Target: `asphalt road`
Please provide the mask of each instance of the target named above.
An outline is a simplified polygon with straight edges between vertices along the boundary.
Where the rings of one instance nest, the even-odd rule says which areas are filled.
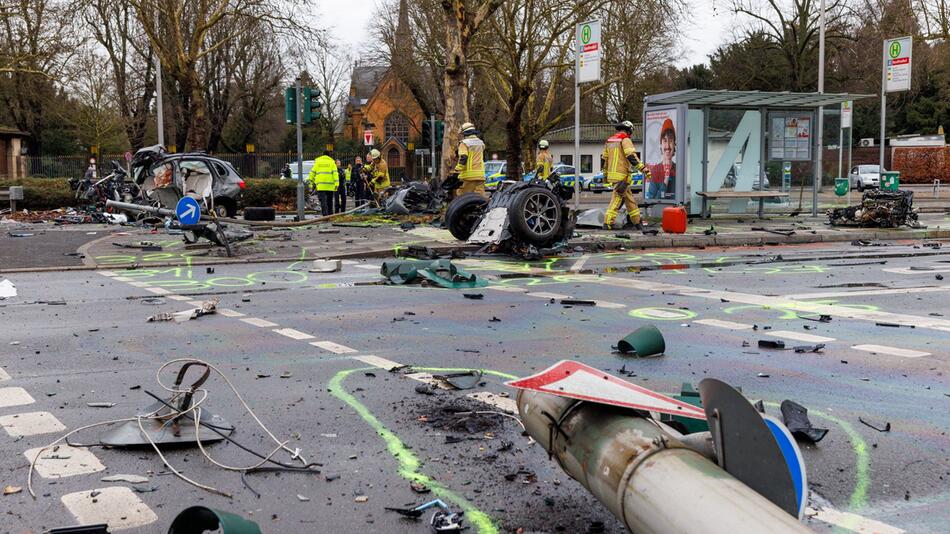
[[[623,531],[611,514],[524,436],[516,420],[495,414],[456,419],[444,409],[497,410],[495,406],[467,397],[475,392],[512,393],[503,380],[536,372],[561,359],[575,359],[614,373],[624,366],[632,382],[663,392],[678,392],[682,383],[714,377],[730,383],[777,415],[780,401],[792,399],[809,408],[813,423],[831,430],[819,445],[803,446],[814,503],[825,511],[807,524],[815,530],[898,532],[942,532],[950,521],[950,352],[949,283],[936,279],[950,274],[950,250],[915,244],[872,247],[822,245],[690,251],[627,251],[529,263],[502,258],[468,259],[464,266],[491,281],[482,300],[465,299],[459,290],[379,285],[378,261],[346,264],[340,273],[307,273],[307,263],[178,268],[15,274],[18,296],[0,303],[0,380],[0,423],[8,429],[1,434],[0,485],[21,486],[22,492],[0,497],[4,514],[1,532],[40,531],[96,518],[139,528],[133,532],[164,532],[179,510],[197,504],[237,513],[257,521],[266,532],[427,532],[428,526],[383,509],[418,504],[437,496],[465,513],[474,532],[554,532]],[[190,479],[230,494],[231,498],[198,489],[175,477],[151,449],[62,448],[41,454],[45,470],[33,476],[36,501],[27,494],[28,450],[47,445],[66,431],[97,422],[130,417],[154,402],[144,391],[165,395],[155,376],[162,363],[178,358],[200,358],[217,366],[273,434],[309,461],[323,463],[319,473],[258,473],[245,476],[216,467],[194,447],[162,449],[169,463]],[[210,377],[204,409],[236,424],[235,440],[267,455],[277,446],[255,423],[220,376]],[[485,368],[485,385],[473,390],[417,394],[418,379],[378,368],[392,362],[414,366],[416,372]],[[613,354],[610,346],[638,325],[657,324],[668,343],[664,357],[636,360]],[[221,312],[182,323],[145,321],[151,314],[184,310],[209,297],[219,297]],[[206,446],[217,462],[243,467],[258,461],[229,443]],[[820,354],[758,349],[758,339],[782,339],[790,346],[820,342],[827,344]],[[112,474],[139,474],[150,479],[140,484],[100,481]],[[76,433],[73,443],[96,443],[104,427]],[[563,296],[597,300],[598,306],[561,306]],[[422,496],[410,490],[409,479],[423,480],[433,491]],[[858,419],[890,426],[890,432],[877,432]],[[801,319],[831,314],[830,323]],[[88,407],[89,402],[117,403],[111,408]]]

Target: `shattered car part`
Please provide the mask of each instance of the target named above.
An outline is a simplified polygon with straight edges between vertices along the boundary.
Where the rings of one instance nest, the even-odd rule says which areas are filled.
[[[54,528],[49,530],[47,534],[110,534],[108,524],[103,523],[101,524],[96,524],[76,526]]]
[[[875,190],[864,191],[860,205],[828,210],[829,222],[832,226],[845,226],[895,228],[906,225],[913,227],[919,227],[917,210],[913,206],[913,192],[908,190],[887,191]]]
[[[480,370],[471,370],[471,371],[447,374],[433,375],[433,378],[441,381],[450,385],[455,389],[464,390],[471,389],[477,386],[481,381],[484,372]]]
[[[400,285],[426,280],[442,287],[451,289],[483,287],[488,284],[475,275],[459,268],[449,260],[442,259],[433,261],[407,260],[388,261],[383,263],[381,269],[381,275],[385,277],[389,283]]]
[[[341,271],[342,264],[341,260],[328,260],[325,259],[321,260],[314,260],[309,270],[312,273],[329,273]]]
[[[17,296],[17,291],[15,286],[9,279],[5,279],[0,282],[0,300]]]
[[[428,184],[421,182],[410,182],[394,191],[385,201],[384,211],[387,213],[407,215],[413,213],[438,213],[442,206],[442,196],[432,191]]]
[[[665,351],[665,341],[660,331],[653,325],[646,325],[629,334],[619,341],[617,345],[618,351],[625,354],[633,353],[640,357],[646,357],[663,354]]]
[[[436,511],[430,519],[430,525],[434,533],[454,533],[461,532],[464,528],[462,523],[464,511],[456,513],[445,511]]]
[[[150,316],[146,322],[158,322],[167,321],[184,322],[195,319],[202,316],[216,313],[218,299],[212,299],[203,302],[200,308],[195,308],[173,313],[166,312]]]
[[[261,528],[254,522],[235,514],[201,506],[193,506],[179,513],[169,528],[168,534],[201,534],[205,532],[219,532],[223,534],[261,534]]]
[[[797,438],[803,438],[814,443],[821,441],[830,430],[826,429],[813,427],[808,417],[808,410],[803,406],[790,400],[784,400],[781,404],[781,410],[783,421],[790,432]]]

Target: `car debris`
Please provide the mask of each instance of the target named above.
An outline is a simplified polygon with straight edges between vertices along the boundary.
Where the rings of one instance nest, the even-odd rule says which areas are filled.
[[[467,299],[476,300],[481,300],[484,298],[484,294],[480,293],[463,293],[463,297]]]
[[[455,389],[463,390],[472,389],[480,384],[483,374],[483,370],[473,370],[469,371],[436,375],[432,375],[433,379],[437,380],[450,386]]]
[[[47,534],[110,534],[108,524],[104,523],[99,524],[81,525],[66,527],[61,527],[50,529]]]
[[[217,298],[202,302],[201,307],[172,313],[170,312],[165,312],[148,317],[147,322],[162,322],[167,321],[184,322],[195,319],[202,316],[216,313],[218,302]]]
[[[111,408],[117,404],[113,402],[86,402],[87,407],[98,408]]]
[[[875,189],[864,191],[860,205],[832,209],[827,212],[831,226],[846,226],[892,228],[897,228],[905,225],[914,228],[921,227],[918,218],[917,209],[913,207],[913,192],[908,190],[889,191]],[[868,246],[862,244],[858,246]]]
[[[453,513],[445,502],[440,499],[435,499],[431,501],[412,508],[385,507],[385,510],[395,512],[405,517],[413,519],[417,519],[422,516],[425,511],[432,508],[440,508],[431,517],[429,523],[433,531],[437,533],[450,533],[461,532],[463,528],[462,524],[464,512]]]
[[[340,260],[319,259],[313,261],[309,270],[312,273],[326,273],[339,272],[342,267],[342,261]]]
[[[639,358],[661,355],[665,352],[666,344],[661,332],[653,325],[646,325],[639,328],[618,341],[616,348],[619,353],[626,354],[634,354]]]
[[[431,492],[430,488],[424,484],[420,482],[412,481],[410,484],[410,489],[416,493],[421,494],[426,494]]]
[[[560,304],[567,306],[596,306],[597,302],[593,300],[575,299],[561,299]]]
[[[118,474],[102,477],[99,481],[106,482],[126,482],[132,484],[146,483],[150,481],[149,477],[131,474]]]
[[[813,345],[797,346],[793,347],[794,353],[819,353],[827,346],[823,343],[819,344]]]
[[[879,432],[885,433],[891,431],[891,425],[889,422],[885,422],[884,426],[879,426],[868,421],[859,416],[858,419],[862,424]]]
[[[112,245],[121,248],[137,249],[144,251],[162,251],[163,247],[155,242],[149,241],[136,241],[138,242],[128,243],[113,242]]]
[[[22,487],[18,486],[8,485],[4,487],[3,492],[4,495],[10,495],[19,493],[22,491]]]
[[[781,404],[780,408],[784,424],[793,435],[797,438],[802,438],[814,443],[820,442],[828,432],[828,429],[813,427],[808,417],[808,410],[803,406],[791,400],[784,400]]]
[[[261,534],[261,530],[258,524],[236,514],[202,506],[194,506],[184,510],[176,516],[169,528],[168,534],[201,534],[205,532],[215,532],[219,530],[224,534]]]
[[[17,296],[17,290],[14,284],[8,279],[3,279],[5,280],[0,281],[0,300],[11,298]]]
[[[785,349],[785,343],[780,340],[758,340],[758,348],[779,349]]]
[[[387,213],[404,215],[413,214],[436,214],[440,212],[443,204],[443,192],[434,190],[425,182],[409,182],[393,191],[384,203],[383,211]]]
[[[400,285],[424,281],[433,283],[443,288],[454,289],[483,287],[488,284],[475,275],[461,269],[449,260],[442,259],[433,261],[411,260],[397,260],[384,262],[381,267],[381,274],[386,278],[388,283]]]

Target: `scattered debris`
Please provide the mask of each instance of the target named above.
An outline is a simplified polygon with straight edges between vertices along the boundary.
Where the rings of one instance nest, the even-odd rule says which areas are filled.
[[[592,300],[572,299],[561,299],[560,303],[563,305],[578,306],[596,306],[596,301]]]
[[[817,318],[813,316],[807,315],[797,314],[798,318],[811,321],[815,321],[824,323],[831,322],[832,318],[831,315],[824,314],[820,314]]]
[[[780,407],[784,423],[790,432],[797,438],[803,438],[809,441],[816,443],[822,440],[828,432],[828,429],[819,428],[813,427],[808,417],[808,410],[801,405],[790,400],[784,400]]]
[[[416,493],[421,494],[425,494],[431,491],[429,487],[422,483],[413,481],[414,482],[410,482],[410,488]]]
[[[54,528],[49,530],[47,534],[110,534],[108,524],[104,523],[99,524],[89,525],[81,525],[66,527]]]
[[[876,322],[875,324],[876,326],[887,327],[899,328],[903,326],[904,327],[912,328],[913,329],[917,327],[914,325],[903,325],[895,323],[885,322]]]
[[[422,383],[415,387],[415,392],[426,395],[434,395],[436,387],[431,384],[426,383]]]
[[[814,345],[797,346],[793,347],[794,352],[799,353],[820,353],[824,349],[826,345],[822,343]]]
[[[433,375],[433,378],[449,385],[456,389],[462,390],[471,389],[477,386],[481,381],[483,374],[483,370],[473,370],[464,372],[437,375]]]
[[[362,495],[355,497],[354,502],[359,503],[364,503],[368,501],[369,497],[365,495]]]
[[[758,348],[781,349],[785,349],[785,343],[780,340],[758,340]]]
[[[302,502],[306,502],[310,501],[310,498],[302,495],[301,494],[297,494],[297,499]]]
[[[141,304],[154,305],[162,305],[166,303],[166,299],[159,297],[149,297],[141,299]]]
[[[430,282],[444,288],[454,289],[482,287],[487,284],[475,275],[460,269],[448,259],[429,261],[403,260],[389,261],[382,263],[381,273],[389,283],[401,285],[421,281]]]
[[[627,354],[633,353],[638,357],[646,357],[658,355],[662,355],[665,351],[665,341],[660,331],[653,325],[646,325],[639,328],[626,336],[617,343],[617,349],[620,353]]]
[[[891,429],[891,425],[889,422],[885,422],[885,426],[881,427],[867,421],[859,416],[858,418],[861,423],[879,432],[889,432]]]
[[[86,405],[93,408],[111,408],[117,404],[113,402],[87,402]]]
[[[786,236],[790,236],[795,235],[795,231],[791,229],[772,229],[761,227],[752,227],[751,230],[754,231],[760,231],[778,235]]]
[[[18,486],[17,486],[8,485],[4,487],[3,492],[4,495],[8,495],[20,493],[22,491],[22,487]]]
[[[174,520],[169,527],[168,534],[195,534],[203,532],[225,532],[229,533],[258,534],[262,532],[258,524],[254,522],[232,513],[201,506],[193,506],[182,511]]]
[[[12,282],[7,279],[3,279],[5,280],[0,281],[0,300],[17,296],[17,292],[16,288]]]
[[[481,300],[484,298],[484,294],[480,293],[463,293],[463,297],[467,299],[477,300]]]
[[[918,221],[917,211],[913,206],[913,192],[908,190],[888,191],[874,189],[863,192],[861,204],[843,208],[836,208],[828,211],[829,223],[833,226],[846,226],[895,228],[906,225],[917,229],[921,226]],[[870,246],[862,244],[857,246]]]
[[[132,484],[136,484],[149,482],[150,478],[132,474],[117,474],[103,477],[99,480],[105,482],[126,482]]]
[[[136,249],[144,251],[162,251],[163,247],[155,242],[149,241],[138,241],[133,243],[126,243],[112,242],[113,246],[123,248]]]
[[[216,308],[218,303],[218,299],[212,299],[203,302],[200,308],[195,308],[179,312],[172,313],[166,312],[150,316],[146,322],[158,322],[167,321],[184,322],[195,319],[202,316],[216,313]]]
[[[769,378],[770,376],[769,374],[765,373],[759,373],[758,372],[757,377],[762,378]]]

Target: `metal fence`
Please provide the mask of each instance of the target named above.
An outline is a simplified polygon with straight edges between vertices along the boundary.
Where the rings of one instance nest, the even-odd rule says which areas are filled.
[[[296,164],[296,153],[213,153],[212,156],[228,162],[245,178],[279,178],[283,166],[289,163],[294,168]],[[89,154],[79,156],[21,156],[28,177],[73,178],[82,177],[88,168],[90,159]],[[111,161],[117,161],[122,165],[126,165],[125,154],[104,154],[97,158],[97,174],[100,176],[111,171]],[[402,167],[390,167],[391,180],[398,182],[405,179],[407,169]],[[334,157],[341,160],[344,166],[352,164],[356,156],[366,157],[361,154],[339,154]],[[311,161],[323,153],[305,152],[303,155],[304,161]]]

